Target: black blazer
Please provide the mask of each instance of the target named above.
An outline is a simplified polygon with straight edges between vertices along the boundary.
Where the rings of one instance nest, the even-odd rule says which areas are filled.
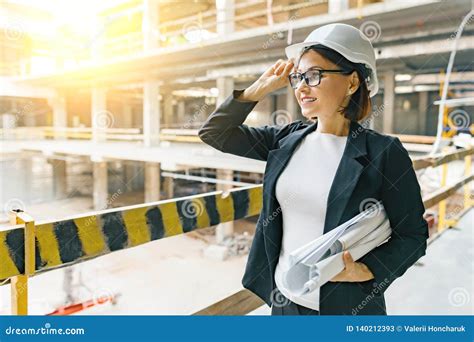
[[[358,260],[368,266],[375,278],[365,282],[328,282],[320,288],[320,315],[386,315],[384,292],[395,279],[399,277],[425,253],[429,227],[423,216],[425,210],[422,200],[418,181],[408,154],[398,138],[381,134],[352,121],[345,149],[329,193],[324,229],[325,233],[359,213],[365,204],[375,200],[382,200],[393,231],[390,239]],[[281,208],[275,196],[275,186],[277,179],[287,164],[294,150],[306,135],[316,129],[317,123],[308,124],[298,120],[282,126],[250,127],[242,123],[258,102],[244,102],[236,99],[244,90],[236,90],[211,114],[199,131],[199,136],[202,141],[220,151],[254,159],[267,161],[263,181],[263,206],[260,214],[242,282],[243,286],[259,296],[270,306],[277,295],[274,274],[280,253],[282,234],[282,221]]]

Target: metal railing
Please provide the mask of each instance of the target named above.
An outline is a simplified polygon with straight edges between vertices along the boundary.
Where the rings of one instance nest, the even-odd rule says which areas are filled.
[[[91,140],[94,134],[92,127],[66,127],[39,126],[35,127],[0,128],[0,139],[9,140],[33,140],[37,139],[41,140],[52,139],[79,140]],[[160,140],[167,141],[184,142],[203,143],[198,135],[198,131],[203,123],[194,123],[187,127],[183,124],[171,124],[161,125],[160,134]],[[105,128],[99,130],[95,134],[100,138],[107,141],[143,141],[144,137],[141,128]],[[401,142],[422,145],[428,145],[434,143],[435,137],[418,135],[390,134],[399,138]],[[443,141],[448,143],[453,139],[444,137]]]
[[[156,240],[173,236],[259,214],[262,206],[262,185],[237,188],[226,191],[219,191],[192,196],[100,211],[55,221],[49,221],[37,223],[26,213],[20,210],[10,212],[11,222],[16,225],[5,230],[0,230],[0,283],[11,282],[12,292],[12,313],[17,314],[27,314],[28,292],[28,278],[35,274],[45,272],[62,267]]]
[[[0,129],[0,138],[4,140],[37,140],[58,139],[62,139],[66,140],[70,139],[85,140],[91,140],[95,134],[100,138],[107,140],[130,141],[143,140],[143,135],[140,128],[107,128],[101,129],[94,133],[92,127],[61,127],[39,126],[37,127],[26,127],[6,128]]]
[[[47,140],[52,139],[75,140],[92,140],[95,136],[102,141],[130,141],[137,142],[145,140],[141,129],[137,128],[111,128],[101,129],[94,133],[92,127],[82,127],[78,128],[64,127],[39,126],[36,127],[0,128],[0,139],[7,140]],[[165,141],[203,143],[198,136],[198,129],[179,129],[165,128],[160,130],[160,140]]]

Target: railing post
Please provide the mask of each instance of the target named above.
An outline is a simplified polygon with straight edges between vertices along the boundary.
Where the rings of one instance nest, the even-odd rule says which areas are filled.
[[[470,209],[472,205],[473,201],[471,197],[471,185],[472,184],[468,183],[464,186],[464,210],[466,211]],[[465,176],[467,176],[471,175],[472,159],[472,155],[469,155],[464,158],[465,162]],[[470,146],[471,149],[474,146]]]
[[[446,226],[446,200],[441,200],[438,206],[439,208],[438,216],[439,214],[438,221],[437,232],[440,233]],[[441,165],[442,171],[440,188],[442,188],[446,186],[447,180],[448,167],[448,163],[443,163],[442,167]],[[448,149],[444,148],[443,153]]]
[[[16,209],[11,211],[10,212],[10,223],[15,225],[20,224],[24,224],[24,263],[25,267],[24,274],[19,275],[11,278],[11,299],[12,315],[28,315],[28,278],[35,273],[35,224],[32,217],[20,209]]]

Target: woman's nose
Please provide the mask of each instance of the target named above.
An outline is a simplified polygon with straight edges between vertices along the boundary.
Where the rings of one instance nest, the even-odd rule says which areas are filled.
[[[297,94],[300,93],[308,93],[310,90],[306,83],[304,79],[302,79],[299,83],[295,89],[295,94],[298,98]]]
[[[295,89],[296,91],[300,91],[304,89],[308,90],[309,87],[308,86],[306,83],[305,79],[303,78],[302,78]]]

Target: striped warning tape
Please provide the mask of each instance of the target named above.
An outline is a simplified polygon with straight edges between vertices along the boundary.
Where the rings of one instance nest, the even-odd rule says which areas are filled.
[[[35,227],[36,253],[35,267],[36,271],[46,271],[65,264],[69,264],[143,244],[151,241],[168,237],[215,225],[222,222],[227,222],[260,214],[262,206],[262,185],[228,190],[229,195],[225,195],[221,192],[216,192],[177,199],[158,202],[152,205],[135,206],[114,209],[88,216],[40,224]],[[24,228],[14,228],[9,230],[0,231],[0,281],[24,273]]]

